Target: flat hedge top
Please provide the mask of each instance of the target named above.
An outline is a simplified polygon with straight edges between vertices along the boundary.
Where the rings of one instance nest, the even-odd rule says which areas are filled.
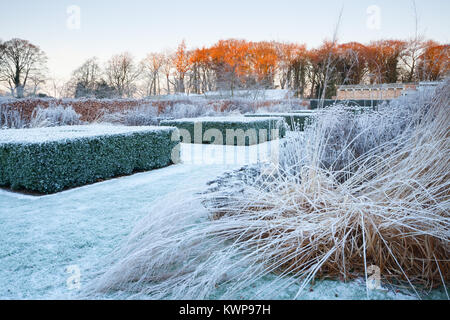
[[[288,117],[292,116],[293,117],[306,116],[310,116],[314,114],[315,113],[309,112],[303,112],[305,113],[300,112],[296,112],[276,113],[272,113],[268,112],[270,113],[263,113],[249,114],[245,114],[245,117],[267,117],[264,119],[273,119],[277,117]]]
[[[134,126],[98,125],[81,125],[77,126],[66,126],[23,129],[10,129],[0,130],[0,144],[11,143],[30,144],[60,141],[74,140],[78,139],[96,137],[111,135],[125,135],[140,132],[152,132],[171,131],[176,129],[169,127],[147,126]]]
[[[187,123],[185,122],[193,123],[198,122],[219,123],[244,123],[261,122],[269,120],[272,121],[278,119],[275,117],[270,117],[261,118],[263,117],[253,118],[245,116],[240,116],[238,117],[208,117],[190,118],[186,118],[173,120],[163,121],[162,124],[181,123]],[[283,120],[281,117],[277,120]]]

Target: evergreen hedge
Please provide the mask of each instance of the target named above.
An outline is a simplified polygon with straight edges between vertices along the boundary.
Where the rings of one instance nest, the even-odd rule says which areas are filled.
[[[0,131],[0,185],[10,187],[14,189],[24,189],[46,194],[58,192],[65,189],[89,184],[101,180],[123,175],[128,175],[138,171],[144,171],[166,166],[172,163],[172,149],[179,153],[179,140],[173,138],[176,128],[150,127],[79,126],[78,126],[30,129],[11,129]]]
[[[308,119],[312,118],[313,113],[315,112],[302,112],[304,113],[296,112],[294,112],[290,113],[272,113],[250,114],[246,114],[245,117],[283,117],[290,130],[296,130],[303,131],[306,123],[307,123]]]
[[[161,121],[160,125],[177,127],[180,131],[182,142],[189,143],[230,145],[247,146],[264,142],[284,137],[286,132],[285,123],[282,117],[249,118],[245,117],[206,117],[202,118],[190,118],[174,120]]]
[[[372,108],[373,110],[377,110],[377,106],[382,104],[383,102],[388,101],[389,103],[389,100],[372,100],[368,99],[354,100],[343,100],[325,99],[323,102],[323,107],[327,107],[336,104],[345,104],[349,106],[353,106],[362,107]],[[310,109],[317,109],[319,105],[320,101],[320,99],[311,99],[310,102]]]

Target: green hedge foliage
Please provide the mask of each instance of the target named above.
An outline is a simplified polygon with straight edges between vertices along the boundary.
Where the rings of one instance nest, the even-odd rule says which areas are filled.
[[[283,117],[289,129],[290,130],[294,131],[295,130],[303,131],[305,126],[307,123],[308,119],[312,118],[313,112],[306,112],[302,113],[298,112],[294,112],[290,113],[272,113],[250,114],[246,114],[245,117]]]
[[[24,189],[46,194],[58,192],[65,189],[89,184],[101,180],[123,175],[128,175],[138,171],[145,171],[170,165],[173,157],[172,152],[179,152],[179,140],[177,140],[176,128],[147,127],[148,131],[141,126],[139,130],[116,134],[112,133],[97,136],[75,137],[54,141],[49,139],[42,142],[10,141],[3,142],[0,137],[0,185],[10,187],[14,189]],[[26,136],[28,130],[39,130],[37,129],[21,129]],[[49,128],[42,128],[43,131]]]
[[[175,120],[161,121],[161,125],[178,127],[182,142],[189,143],[246,146],[265,142],[271,140],[284,137],[286,132],[286,125],[282,117],[250,118],[241,117],[237,118],[230,118],[224,117],[220,118],[206,118],[179,119]]]
[[[324,108],[338,103],[341,104],[345,104],[349,106],[363,107],[372,108],[373,110],[377,110],[377,106],[382,104],[382,103],[386,101],[389,102],[389,100],[367,100],[369,99],[363,100],[343,100],[325,99],[323,104]],[[311,99],[310,102],[310,109],[317,109],[319,105],[320,100],[318,99]]]

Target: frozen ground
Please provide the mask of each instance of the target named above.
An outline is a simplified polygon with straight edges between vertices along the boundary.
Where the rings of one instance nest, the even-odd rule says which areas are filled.
[[[182,145],[183,163],[154,171],[132,175],[73,189],[52,195],[40,196],[31,196],[0,190],[0,299],[60,299],[77,298],[78,291],[67,283],[78,269],[81,288],[90,281],[105,258],[129,233],[137,220],[149,213],[150,205],[172,193],[174,198],[181,193],[196,192],[205,188],[205,183],[226,171],[267,158],[268,152],[276,150],[277,140],[265,144],[248,147],[198,145]],[[305,292],[301,299],[358,299],[365,298],[365,286],[361,280],[346,284],[334,281],[318,282],[311,291]],[[414,297],[391,291],[374,291],[370,298],[385,299],[406,299]],[[286,299],[291,297],[296,291],[294,286],[291,291],[277,293],[274,299]],[[445,298],[443,291],[435,291],[429,298]]]

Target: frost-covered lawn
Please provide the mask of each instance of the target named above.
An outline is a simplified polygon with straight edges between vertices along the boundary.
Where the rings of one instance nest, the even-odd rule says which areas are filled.
[[[245,147],[197,145],[182,145],[182,158],[184,163],[148,172],[110,180],[46,196],[31,196],[0,190],[0,299],[64,299],[77,297],[77,290],[69,290],[66,282],[70,274],[65,271],[68,266],[77,266],[81,273],[81,288],[90,281],[109,253],[123,241],[134,225],[136,221],[149,213],[149,207],[160,199],[167,199],[167,195],[172,194],[174,198],[187,193],[195,193],[205,188],[205,183],[228,170],[240,167],[243,162],[256,162],[258,148],[261,155],[266,152],[264,146],[271,144],[276,145],[277,140],[264,145]],[[363,282],[354,282],[347,284],[334,281],[324,281],[316,284],[312,291],[307,292],[300,298],[311,299],[358,299],[365,298],[365,287]],[[414,298],[400,293],[379,291],[373,293],[373,298],[390,299]],[[290,298],[296,291],[294,287],[292,292],[278,292],[274,299]],[[444,293],[437,291],[430,298],[444,298]],[[248,150],[247,160],[243,155]]]
[[[50,298],[63,299],[72,297],[76,292],[67,289],[66,281],[70,275],[66,271],[67,266],[78,265],[81,272],[81,285],[89,280],[89,275],[95,272],[95,267],[131,230],[136,220],[146,215],[153,202],[170,193],[175,197],[187,189],[193,192],[201,191],[209,180],[213,179],[227,170],[240,167],[244,162],[256,162],[257,147],[263,150],[261,146],[250,146],[247,161],[242,150],[247,147],[188,145],[182,145],[182,159],[184,163],[148,172],[110,180],[46,196],[31,196],[14,193],[0,189],[0,299],[31,299]]]

